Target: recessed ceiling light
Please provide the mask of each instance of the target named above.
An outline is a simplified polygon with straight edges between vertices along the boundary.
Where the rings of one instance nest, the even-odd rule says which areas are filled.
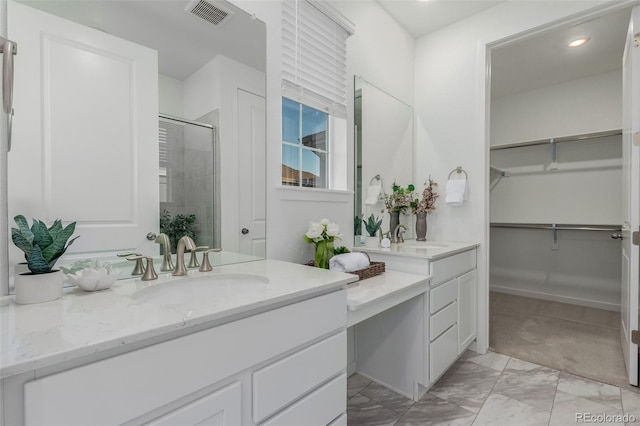
[[[590,39],[589,37],[582,37],[572,41],[567,45],[570,47],[578,47],[583,45],[587,43]]]

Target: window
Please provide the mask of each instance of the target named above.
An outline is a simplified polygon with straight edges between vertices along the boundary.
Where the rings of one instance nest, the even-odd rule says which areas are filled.
[[[346,40],[353,32],[352,24],[323,2],[312,0],[285,0],[282,4],[283,49],[282,64],[282,185],[291,186],[336,189],[346,189],[346,162],[341,158],[346,156]]]
[[[328,188],[328,165],[329,153],[328,114],[284,97],[282,103],[282,184],[286,185],[307,187]]]

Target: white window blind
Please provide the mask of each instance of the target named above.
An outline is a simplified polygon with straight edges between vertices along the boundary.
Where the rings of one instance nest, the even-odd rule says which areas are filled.
[[[318,3],[305,0],[287,0],[282,2],[282,30],[283,56],[282,61],[283,83],[283,95],[287,97],[315,108],[325,111],[334,116],[346,118],[347,114],[346,103],[346,40],[354,32],[349,24],[342,21],[338,22],[325,11],[321,11]]]

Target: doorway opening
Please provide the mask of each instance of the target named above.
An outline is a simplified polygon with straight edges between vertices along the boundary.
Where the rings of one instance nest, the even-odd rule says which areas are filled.
[[[552,29],[527,38],[500,44],[491,48],[490,157],[490,202],[489,307],[490,349],[528,361],[614,385],[626,387],[629,383],[620,336],[621,311],[622,252],[619,237],[623,221],[622,65],[631,8],[612,11],[592,19]],[[570,47],[569,43],[581,37],[588,39],[581,47]]]

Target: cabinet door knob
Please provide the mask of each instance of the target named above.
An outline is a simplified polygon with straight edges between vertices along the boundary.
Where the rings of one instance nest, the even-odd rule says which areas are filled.
[[[622,233],[619,233],[615,232],[617,233],[612,233],[611,236],[612,239],[617,239],[622,240],[623,238],[623,237]]]
[[[245,228],[242,228],[241,232],[244,236],[245,235],[249,233],[249,229]]]
[[[147,239],[151,241],[154,241],[157,237],[157,235],[155,233],[151,232],[149,232],[146,236]]]

